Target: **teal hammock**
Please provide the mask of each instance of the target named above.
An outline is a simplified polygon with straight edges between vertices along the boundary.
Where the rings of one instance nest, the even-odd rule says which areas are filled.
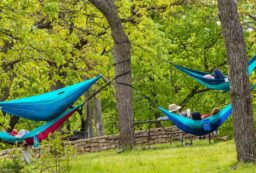
[[[221,90],[228,91],[230,90],[229,83],[228,81],[217,79],[208,79],[203,76],[210,73],[202,72],[198,71],[183,67],[178,65],[174,65],[175,67],[185,73],[190,76],[198,82],[202,84],[208,88],[216,90]],[[254,70],[256,66],[256,56],[252,57],[248,63],[248,74],[251,75],[251,74]]]
[[[232,112],[232,107],[230,103],[229,105],[225,106],[220,112],[202,120],[195,120],[170,112],[167,110],[161,107],[158,108],[169,118],[169,120],[174,124],[180,129],[185,132],[191,134],[199,136],[203,135],[208,134],[218,129],[226,120],[231,114]]]
[[[38,146],[41,141],[48,137],[49,134],[52,133],[69,118],[73,113],[80,108],[83,104],[81,104],[67,111],[56,117],[50,121],[49,121],[43,125],[31,131],[23,136],[19,138],[11,135],[7,132],[0,132],[0,139],[8,143],[19,143],[24,142],[25,145],[33,145]]]
[[[28,97],[19,99],[0,102],[0,107],[2,111],[15,116],[36,121],[48,121],[53,119],[61,114],[68,108],[84,93],[101,77],[101,75],[94,78],[63,88],[50,92],[35,96]]]

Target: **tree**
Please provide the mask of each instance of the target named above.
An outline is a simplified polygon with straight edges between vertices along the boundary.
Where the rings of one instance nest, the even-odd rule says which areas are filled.
[[[93,136],[92,120],[92,114],[91,105],[91,101],[88,100],[85,104],[84,106],[86,111],[86,116],[85,125],[84,129],[85,127],[85,136],[88,138],[92,138]],[[85,95],[85,100],[87,100],[90,96],[90,92],[86,92]]]
[[[103,134],[103,127],[102,118],[101,101],[96,97],[98,96],[94,96],[94,113],[95,125],[97,136],[102,136]],[[96,91],[97,90],[94,90],[94,94]]]
[[[114,42],[113,54],[115,63],[115,76],[117,77],[116,82],[116,92],[117,106],[119,121],[120,140],[120,144],[122,149],[132,149],[134,146],[134,139],[133,120],[132,99],[131,78],[131,49],[130,42],[127,36],[124,31],[121,21],[116,8],[114,0],[90,0],[91,3],[103,13],[107,20],[110,26],[112,35]]]
[[[234,0],[218,0],[218,5],[219,13],[221,21],[222,29],[225,40],[226,49],[228,58],[229,70],[230,88],[231,100],[233,111],[234,137],[236,145],[237,155],[238,161],[243,162],[256,162],[256,142],[254,128],[253,123],[252,100],[250,86],[248,76],[248,69],[246,53],[246,47],[243,35],[242,27],[239,20],[239,16],[237,10],[236,5]]]

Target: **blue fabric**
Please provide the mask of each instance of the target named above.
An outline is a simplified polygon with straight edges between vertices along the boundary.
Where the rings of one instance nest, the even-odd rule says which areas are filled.
[[[210,79],[203,77],[204,75],[209,74],[209,73],[197,71],[187,68],[178,65],[174,65],[176,68],[187,74],[193,78],[198,82],[204,85],[208,88],[216,90],[221,90],[228,91],[230,90],[229,83],[230,82],[224,82],[226,81],[222,78],[227,76],[224,76],[220,79]],[[256,66],[256,56],[252,57],[248,63],[248,74],[250,75],[252,73]]]
[[[225,107],[218,113],[212,116],[206,118],[202,120],[195,120],[170,112],[167,110],[161,107],[158,108],[161,110],[167,117],[168,115],[169,120],[173,122],[176,126],[185,132],[188,133],[199,136],[207,134],[212,132],[218,129],[232,113],[232,109],[231,104],[230,104]]]
[[[218,69],[214,69],[214,72],[213,72],[215,79],[224,80],[225,80],[225,77],[223,73],[222,75],[222,72]]]
[[[251,59],[248,63],[248,74],[251,75],[251,74],[254,70],[256,66],[256,55],[252,58]]]
[[[102,76],[98,76],[88,80],[63,88],[50,92],[35,96],[2,102],[0,102],[0,106],[3,111],[12,115],[36,121],[48,121],[54,118],[62,113],[69,107],[85,92]]]
[[[211,132],[211,127],[210,120],[208,119],[204,119],[203,122],[203,128],[204,130],[209,132],[210,130]]]
[[[61,119],[71,112],[78,109],[78,108],[82,106],[82,104],[79,105],[63,113],[54,119],[48,122],[47,122],[43,125],[27,133],[23,136],[20,138],[18,138],[9,134],[8,132],[0,132],[0,139],[1,139],[6,142],[11,143],[19,143],[27,139],[32,137],[34,139],[35,145],[39,145],[39,142],[37,138],[37,135],[41,133],[57,122],[57,121]]]

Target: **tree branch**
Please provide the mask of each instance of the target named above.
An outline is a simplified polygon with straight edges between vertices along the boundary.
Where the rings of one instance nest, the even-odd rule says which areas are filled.
[[[184,107],[187,102],[193,97],[197,94],[211,90],[209,88],[205,88],[205,89],[198,90],[198,86],[195,86],[194,89],[192,89],[190,93],[185,97],[181,103],[180,102],[181,107]]]
[[[256,21],[256,16],[252,15],[248,13],[243,13],[245,14],[249,17],[255,21]]]
[[[17,60],[16,60],[6,63],[7,62],[3,62],[2,67],[3,68],[5,72],[10,71],[12,68],[13,70],[14,65],[20,62],[22,60],[19,59]]]

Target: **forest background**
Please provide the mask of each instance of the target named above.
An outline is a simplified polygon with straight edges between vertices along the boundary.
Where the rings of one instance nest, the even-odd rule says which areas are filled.
[[[155,119],[162,115],[156,106],[167,106],[171,103],[175,103],[184,107],[204,113],[209,113],[213,107],[222,107],[230,102],[229,93],[207,89],[173,67],[172,64],[177,64],[202,71],[210,72],[217,67],[227,74],[227,64],[224,41],[221,30],[216,1],[206,0],[143,0],[117,0],[116,5],[126,33],[131,42],[132,50],[132,62],[133,109],[135,121]],[[103,15],[92,5],[88,1],[72,0],[26,0],[22,1],[4,0],[0,2],[0,90],[0,100],[7,100],[25,97],[42,93],[93,77],[101,73],[105,77],[97,83],[89,93],[92,94],[109,80],[114,79],[113,57],[112,53],[113,41],[108,23]],[[256,5],[253,0],[238,1],[238,8],[246,42],[248,55],[249,58],[255,55],[256,39],[255,29],[256,19],[255,13]],[[118,133],[118,120],[116,106],[114,83],[98,94],[97,97],[102,106],[103,134],[109,134]],[[85,107],[83,111],[70,118],[62,129],[70,131],[85,131],[87,137],[96,136],[94,120],[94,105],[93,98]],[[28,120],[20,119],[15,127],[19,129],[32,129],[39,126],[42,122],[32,122]],[[231,116],[220,129],[220,134],[232,136],[233,128]],[[0,126],[2,130],[8,128],[11,117],[0,114]],[[135,130],[146,129],[147,125],[136,126]],[[256,83],[255,74],[253,74],[250,81]],[[77,102],[88,98],[88,93]],[[254,102],[254,114],[256,110]]]

